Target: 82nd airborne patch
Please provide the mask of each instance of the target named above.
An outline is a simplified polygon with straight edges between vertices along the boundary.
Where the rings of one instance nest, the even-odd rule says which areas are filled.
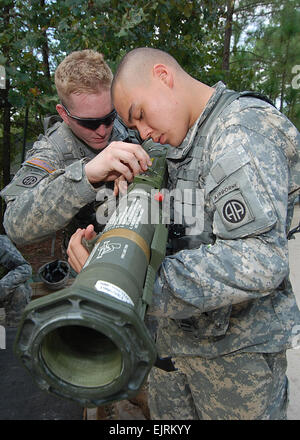
[[[240,190],[235,190],[226,195],[218,200],[215,204],[220,217],[223,223],[228,231],[238,228],[246,224],[251,222],[255,219],[249,206],[249,205]]]
[[[231,223],[237,223],[241,222],[244,218],[246,214],[246,208],[245,204],[238,200],[228,200],[223,207],[223,216],[225,220]]]
[[[25,177],[23,175],[21,178],[20,177],[16,183],[17,186],[21,186],[27,188],[31,188],[35,186],[43,177],[46,177],[44,175],[32,173],[28,173]]]

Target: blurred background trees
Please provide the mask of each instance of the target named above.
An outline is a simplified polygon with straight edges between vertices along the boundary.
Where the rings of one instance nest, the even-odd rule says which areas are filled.
[[[212,85],[221,80],[234,90],[258,90],[270,97],[279,109],[289,117],[300,130],[300,80],[297,76],[300,71],[300,0],[222,0],[139,0],[91,0],[84,2],[79,0],[1,0],[2,12],[0,19],[0,66],[4,66],[6,75],[4,83],[0,81],[0,144],[0,189],[5,186],[24,158],[25,148],[32,144],[38,134],[43,132],[43,119],[46,115],[54,114],[57,97],[54,85],[54,71],[59,62],[70,52],[87,48],[102,52],[114,72],[121,57],[129,50],[141,46],[156,47],[170,52],[188,72],[205,83]]]

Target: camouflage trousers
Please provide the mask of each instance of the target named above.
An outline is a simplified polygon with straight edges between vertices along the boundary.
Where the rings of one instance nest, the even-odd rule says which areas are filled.
[[[7,326],[17,326],[19,323],[24,309],[29,302],[31,297],[32,291],[30,286],[26,283],[19,286],[15,289],[8,295],[2,303],[5,310],[5,322]]]
[[[288,392],[288,381],[285,373],[287,368],[286,351],[272,354],[262,353],[240,353],[227,355],[213,359],[206,359],[198,357],[173,357],[177,371],[167,372],[153,367],[149,376],[149,394],[148,399],[151,419],[156,420],[172,419],[185,420],[285,420],[287,416]]]

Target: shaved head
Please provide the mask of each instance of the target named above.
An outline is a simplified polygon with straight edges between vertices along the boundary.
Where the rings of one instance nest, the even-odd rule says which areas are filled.
[[[111,91],[114,107],[126,126],[138,130],[142,139],[152,138],[156,142],[176,146],[180,145],[189,130],[201,113],[214,89],[203,84],[189,75],[172,56],[162,50],[142,47],[132,50],[124,56],[119,65],[113,80]]]
[[[126,54],[122,59],[114,76],[111,91],[113,99],[114,96],[115,88],[118,83],[121,82],[128,87],[139,84],[146,85],[150,79],[152,67],[157,64],[164,64],[179,72],[184,72],[183,70],[176,60],[171,55],[161,50],[152,48],[142,47],[140,48],[134,49]]]

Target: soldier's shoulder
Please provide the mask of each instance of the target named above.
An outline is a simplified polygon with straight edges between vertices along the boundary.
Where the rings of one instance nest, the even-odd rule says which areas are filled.
[[[61,157],[61,151],[63,151],[65,143],[70,143],[71,139],[74,137],[71,131],[62,122],[58,122],[48,129],[45,134],[40,134],[38,138],[34,143],[32,147],[28,152],[26,156],[26,161],[30,158],[35,157],[40,159],[49,160],[50,162],[55,164]]]
[[[278,135],[284,137],[287,135],[292,136],[295,140],[299,136],[299,132],[292,122],[272,104],[256,97],[251,97],[245,96],[236,100],[227,107],[222,114],[221,122],[224,124],[225,128],[235,125],[243,126],[257,132],[268,135],[268,132],[276,131]]]

